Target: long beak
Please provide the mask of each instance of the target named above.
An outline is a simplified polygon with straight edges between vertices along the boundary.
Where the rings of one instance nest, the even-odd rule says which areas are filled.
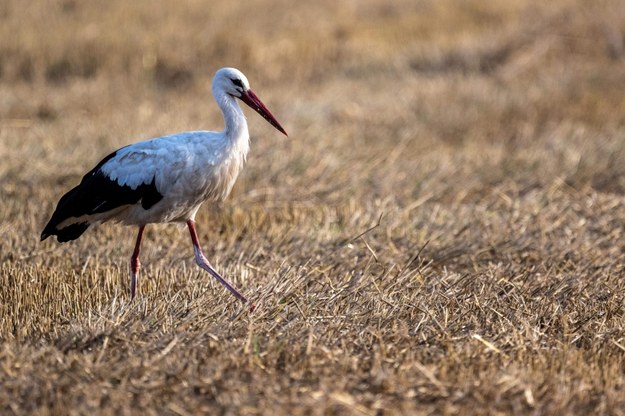
[[[257,112],[264,118],[272,125],[286,136],[289,136],[284,129],[275,118],[269,110],[261,101],[251,89],[246,90],[248,91],[242,93],[240,99],[249,106]]]

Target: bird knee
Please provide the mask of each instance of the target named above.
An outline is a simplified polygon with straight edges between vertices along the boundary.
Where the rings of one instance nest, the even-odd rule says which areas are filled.
[[[140,268],[141,264],[138,258],[133,258],[131,261],[131,270],[133,274],[137,274]]]
[[[200,254],[198,255],[196,255],[195,258],[196,263],[199,267],[204,268],[208,263],[208,262],[204,256]]]

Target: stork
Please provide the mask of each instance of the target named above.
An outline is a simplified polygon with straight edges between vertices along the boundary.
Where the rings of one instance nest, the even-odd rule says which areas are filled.
[[[214,277],[238,299],[247,303],[246,298],[240,293],[213,268],[202,252],[195,226],[195,217],[198,210],[205,201],[222,201],[228,196],[245,162],[249,147],[249,133],[245,117],[236,99],[238,98],[257,112],[283,134],[287,133],[267,108],[251,89],[245,74],[234,68],[222,68],[217,71],[212,81],[212,94],[223,114],[225,129],[221,132],[193,131],[155,138],[123,147],[107,156],[83,177],[81,182],[62,197],[41,235],[41,241],[54,234],[60,243],[77,239],[94,223],[113,222],[137,226],[138,232],[130,264],[130,288],[131,300],[135,298],[140,268],[139,256],[143,233],[147,224],[157,223],[186,222],[192,241],[196,263]]]

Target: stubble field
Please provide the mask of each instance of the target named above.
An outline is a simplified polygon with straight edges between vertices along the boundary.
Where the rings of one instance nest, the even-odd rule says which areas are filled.
[[[368,0],[350,2],[230,1],[151,1],[6,0],[0,4],[0,411],[4,414],[554,414],[625,414],[625,238],[625,5],[622,1]],[[186,229],[172,225],[148,226],[144,239],[139,297],[129,304],[129,261],[136,230],[107,224],[91,229],[75,243],[39,242],[39,235],[58,199],[107,153],[131,142],[179,131],[222,128],[221,116],[209,92],[210,77],[221,66],[234,66],[246,73],[254,89],[291,135],[285,139],[252,111],[246,108],[252,139],[248,163],[230,198],[222,206],[203,206],[197,218],[201,242],[210,261],[258,306],[253,313],[196,266]]]

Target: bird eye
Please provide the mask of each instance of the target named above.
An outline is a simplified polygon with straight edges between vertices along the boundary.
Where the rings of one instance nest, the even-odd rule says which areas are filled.
[[[234,85],[239,87],[242,88],[243,88],[243,84],[241,80],[241,79],[236,78],[238,79],[233,79],[232,81]]]

